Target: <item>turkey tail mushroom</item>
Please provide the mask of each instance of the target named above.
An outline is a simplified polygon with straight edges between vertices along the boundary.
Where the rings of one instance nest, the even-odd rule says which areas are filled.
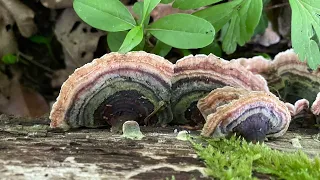
[[[255,74],[259,74],[265,77],[268,82],[268,85],[271,91],[275,89],[280,96],[281,94],[281,98],[289,102],[293,103],[297,100],[303,98],[307,99],[311,104],[316,98],[317,94],[320,90],[320,71],[319,69],[312,71],[308,66],[306,62],[300,61],[297,54],[291,49],[286,51],[278,53],[273,60],[268,60],[260,56],[255,57],[246,59],[247,58],[242,58],[231,60],[237,62],[247,69]]]
[[[269,91],[265,80],[262,76],[253,74],[240,65],[238,62],[229,62],[211,54],[207,56],[205,55],[188,56],[178,60],[174,67],[174,74],[172,80],[172,97],[171,99],[172,109],[174,116],[174,123],[181,124],[189,124],[191,125],[204,123],[204,119],[196,106],[198,100],[206,95],[214,89],[223,87],[227,85],[236,87],[240,87],[251,90]]]
[[[320,116],[320,91],[317,95],[316,99],[315,100],[312,105],[311,110],[313,114],[318,116],[319,114]]]
[[[248,70],[255,74],[259,74],[265,77],[268,82],[268,85],[271,91],[278,95],[282,99],[287,102],[286,104],[290,111],[292,116],[295,116],[304,114],[306,115],[305,119],[313,120],[313,116],[311,114],[309,110],[309,101],[311,105],[311,111],[314,115],[318,116],[320,113],[320,69],[312,70],[308,67],[307,63],[300,61],[297,54],[292,50],[294,49],[290,49],[283,52],[278,53],[272,61],[259,56],[247,59],[245,58],[241,58],[233,60],[238,62]]]
[[[272,69],[276,70],[277,76],[281,78],[281,81],[277,81],[274,83],[270,82],[270,85],[275,87],[284,96],[283,98],[290,102],[295,102],[299,98],[305,98],[311,103],[315,100],[317,95],[320,91],[320,73],[319,69],[312,71],[305,62],[300,61],[297,54],[292,50],[287,50],[287,51],[279,53],[275,58],[272,64]]]
[[[118,123],[128,120],[134,120],[141,124],[166,124],[172,120],[172,114],[171,109],[168,104],[170,100],[171,78],[173,74],[173,64],[159,56],[146,53],[142,52],[133,52],[125,54],[113,53],[105,55],[100,58],[77,69],[67,80],[62,86],[60,93],[53,107],[50,115],[51,123],[51,127],[68,127],[72,128],[81,127],[96,127],[110,125],[114,126]]]
[[[309,108],[309,101],[305,99],[301,99],[297,101],[296,101],[294,105],[290,103],[285,103],[285,104],[289,110],[291,115],[291,116],[295,116],[304,111],[307,111]]]
[[[319,117],[320,113],[320,91],[317,95],[316,99],[313,103],[311,108],[311,112],[316,116],[316,124],[320,125],[320,115]]]
[[[199,100],[198,107],[206,120],[206,122],[203,128],[201,135],[208,137],[211,136],[227,136],[234,133],[243,136],[246,140],[255,142],[262,141],[267,137],[278,137],[283,135],[287,131],[291,118],[289,110],[284,103],[271,93],[262,91],[249,91],[243,88],[225,87],[216,89],[211,92],[205,97]]]

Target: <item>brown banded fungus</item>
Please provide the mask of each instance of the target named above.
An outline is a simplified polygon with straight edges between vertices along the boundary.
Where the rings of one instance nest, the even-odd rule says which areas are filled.
[[[167,104],[170,100],[171,78],[173,74],[173,64],[159,56],[146,53],[142,52],[133,52],[125,54],[113,53],[105,55],[100,58],[77,69],[67,80],[62,86],[61,90],[56,102],[53,106],[50,116],[51,122],[51,127],[63,127],[65,126],[73,128],[85,126],[86,127],[96,127],[109,125],[113,126],[119,122],[124,122],[128,120],[134,120],[140,124],[166,124],[172,120],[171,108]]]
[[[308,66],[306,62],[299,61],[298,56],[293,50],[287,50],[287,51],[279,53],[275,58],[272,64],[272,69],[276,70],[280,81],[274,81],[269,85],[275,87],[283,99],[291,103],[303,98],[310,102],[311,106],[311,111],[303,111],[300,114],[304,116],[304,121],[311,121],[311,123],[319,123],[319,100],[320,98],[318,97],[320,90],[320,69],[312,71]],[[295,106],[297,110],[298,101]],[[312,112],[316,117],[310,115]],[[297,115],[298,111],[294,114]],[[302,105],[307,103],[301,103]],[[304,107],[299,109],[305,109]]]
[[[192,125],[204,123],[204,119],[196,106],[198,100],[206,95],[214,89],[226,86],[240,87],[251,90],[269,91],[265,79],[259,75],[255,75],[243,67],[237,62],[229,62],[211,54],[207,56],[205,55],[188,56],[178,60],[174,67],[174,74],[172,80],[172,97],[171,99],[172,109],[174,116],[174,123],[181,124],[188,124]]]
[[[291,112],[293,117],[298,114],[302,111],[308,111],[309,103],[312,103],[311,112],[317,116],[320,112],[320,107],[317,113],[316,107],[319,107],[316,100],[317,96],[320,91],[320,69],[312,71],[308,66],[306,62],[301,62],[298,57],[296,53],[291,49],[280,53],[275,56],[274,60],[271,61],[259,56],[247,59],[243,58],[232,60],[238,62],[248,70],[255,74],[259,74],[265,77],[268,82],[269,89],[276,94],[282,99],[287,102],[287,106]],[[320,100],[320,96],[318,99]]]
[[[208,137],[213,136],[218,137],[230,135],[234,133],[243,136],[246,140],[255,142],[258,141],[263,141],[267,137],[278,137],[282,135],[287,131],[291,118],[289,110],[284,103],[271,93],[263,91],[251,91],[241,88],[236,88],[227,86],[227,87],[215,89],[205,97],[199,100],[197,105],[206,120],[206,122],[203,128],[201,135]]]
[[[319,69],[314,71],[313,71],[307,66],[306,62],[299,61],[297,54],[292,50],[287,50],[287,51],[279,53],[275,58],[272,63],[272,69],[276,70],[277,76],[282,80],[278,81],[270,82],[270,86],[272,86],[277,89],[280,94],[282,98],[291,103],[293,103],[299,99],[305,98],[311,103],[315,100],[317,95],[320,91],[320,73]]]
[[[308,111],[309,107],[309,101],[305,99],[301,99],[297,101],[296,101],[294,105],[290,103],[285,103],[290,112],[291,116],[295,116],[304,111]]]
[[[320,91],[317,95],[316,99],[313,103],[311,109],[311,110],[314,115],[320,115]]]
[[[266,75],[270,69],[271,67],[272,61],[268,60],[261,56],[254,56],[256,57],[248,58],[241,58],[230,60],[233,61],[237,61],[248,70],[255,74]]]

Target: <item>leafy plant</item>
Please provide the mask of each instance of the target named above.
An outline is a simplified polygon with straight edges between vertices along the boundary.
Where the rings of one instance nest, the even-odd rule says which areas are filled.
[[[268,5],[271,0],[233,0],[227,2],[220,0],[145,0],[142,2],[136,2],[133,7],[133,11],[138,17],[136,20],[126,7],[118,0],[74,0],[74,9],[81,18],[90,25],[96,28],[110,32],[108,36],[108,45],[112,51],[117,51],[124,53],[133,50],[145,50],[165,56],[170,50],[170,47],[180,48],[183,54],[188,49],[204,48],[211,45],[217,32],[221,30],[219,35],[222,42],[222,50],[228,54],[235,52],[237,45],[242,46],[250,40],[253,35],[264,32],[268,24],[268,19],[263,7]],[[316,69],[320,63],[319,39],[320,27],[320,3],[315,0],[289,0],[292,10],[292,44],[295,51],[299,56],[302,61],[307,60],[308,64],[312,69]],[[174,14],[163,17],[154,22],[149,25],[150,15],[151,11],[160,3],[172,3],[172,7],[185,10],[202,8],[192,14]],[[205,52],[215,53],[217,48],[211,49],[208,47]],[[154,36],[157,40],[150,41]],[[162,47],[166,49],[161,50]]]
[[[320,35],[320,2],[315,0],[289,0],[292,10],[292,28],[291,33],[292,45],[294,49],[298,54],[301,60],[307,60],[308,64],[312,69],[316,69],[320,63],[319,39]]]
[[[203,159],[207,167],[206,172],[209,176],[221,179],[232,179],[236,177],[238,179],[254,179],[253,174],[262,174],[282,179],[298,180],[303,179],[317,179],[320,175],[320,160],[318,156],[313,159],[311,159],[301,151],[293,153],[286,153],[274,150],[263,144],[257,144],[247,143],[246,141],[242,141],[234,136],[229,139],[211,139],[205,140],[206,146],[204,146],[200,143],[192,142],[195,149],[200,158]]]
[[[201,48],[211,44],[214,38],[215,32],[214,28],[208,21],[190,14],[175,14],[163,17],[148,26],[151,11],[160,3],[160,0],[146,0],[142,2],[138,2],[134,5],[133,9],[139,17],[136,21],[132,15],[124,5],[118,0],[94,0],[90,1],[84,0],[75,0],[73,5],[75,10],[79,16],[81,18],[90,25],[96,28],[111,32],[119,32],[129,30],[124,39],[121,46],[117,51],[125,53],[131,50],[140,44],[144,40],[148,42],[151,36],[152,35],[166,45],[182,49]],[[115,46],[111,44],[116,39],[120,39],[123,37],[123,33],[113,33],[108,39],[108,43],[112,50],[116,50]],[[152,50],[155,52],[161,52],[158,50]],[[158,46],[153,48],[160,48]]]
[[[220,2],[221,1],[223,0],[202,0],[198,1],[192,0],[175,0],[173,4],[174,9],[175,8],[178,8],[183,10],[194,9],[209,5]]]
[[[227,25],[227,29],[226,33],[223,38],[222,43],[222,49],[227,53],[233,53],[236,49],[238,43],[242,47],[247,41],[251,39],[255,29],[259,22],[262,10],[263,5],[262,0],[235,0],[233,1],[213,6],[197,12],[193,14],[207,20],[212,23],[217,31],[221,29],[223,26]]]
[[[48,50],[50,56],[54,61],[55,59],[55,57],[54,57],[51,45],[51,43],[53,36],[47,37],[39,35],[34,35],[30,37],[29,40],[34,43],[39,44],[45,45]]]

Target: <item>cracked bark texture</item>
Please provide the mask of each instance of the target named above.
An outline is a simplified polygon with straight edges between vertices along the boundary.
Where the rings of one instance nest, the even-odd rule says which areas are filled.
[[[203,175],[204,165],[197,157],[194,151],[189,143],[185,141],[180,141],[176,139],[176,134],[173,127],[169,128],[162,128],[142,127],[142,131],[146,137],[142,141],[137,141],[121,138],[121,136],[110,133],[108,129],[83,129],[65,132],[53,131],[48,126],[49,122],[48,118],[32,119],[17,118],[0,115],[0,170],[1,178],[6,179],[34,179],[114,179],[171,179],[172,175],[177,179],[210,179]],[[320,142],[317,136],[317,130],[303,129],[294,129],[293,131],[289,131],[280,139],[270,140],[266,143],[273,148],[285,151],[294,151],[300,149],[312,156],[316,155],[320,149]],[[299,138],[302,148],[295,148],[292,144],[292,138]]]
[[[191,146],[188,142],[177,140],[173,128],[142,128],[142,131],[146,137],[142,141],[137,141],[121,138],[121,136],[110,133],[108,129],[84,129],[67,132],[54,132],[49,130],[46,119],[36,121],[23,119],[9,118],[2,115],[0,127],[0,173],[4,179],[113,179],[151,179],[171,179],[172,175],[177,179],[209,179],[203,175],[204,166],[202,162],[198,160],[196,155]]]

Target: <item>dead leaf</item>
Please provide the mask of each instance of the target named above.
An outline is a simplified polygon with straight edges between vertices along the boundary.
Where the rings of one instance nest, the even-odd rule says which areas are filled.
[[[171,4],[160,4],[151,12],[151,16],[153,19],[153,21],[155,21],[167,15],[178,13],[184,13],[191,14],[196,11],[194,10],[182,10],[175,8],[173,8]]]
[[[42,5],[48,8],[53,9],[57,9],[68,8],[72,7],[73,1],[74,0],[41,0]]]
[[[17,76],[9,81],[2,72],[0,75],[1,79],[0,104],[0,113],[1,113],[23,117],[39,117],[49,112],[49,106],[45,100],[40,94],[33,90],[29,88],[22,86],[19,81]]]
[[[7,16],[11,15],[17,24],[19,30],[22,36],[26,37],[30,37],[31,36],[37,31],[37,27],[35,23],[34,22],[34,17],[35,15],[33,11],[29,7],[24,4],[19,0],[0,0],[0,6],[1,6],[7,9],[10,13],[6,14]]]
[[[4,55],[9,54],[13,54],[17,52],[17,44],[14,33],[12,29],[14,22],[13,18],[10,16],[8,10],[1,6],[1,3],[0,5],[0,38],[1,36],[0,45],[0,60]]]
[[[262,45],[266,47],[269,47],[270,45],[277,44],[280,40],[280,36],[273,30],[272,26],[273,25],[269,22],[268,26],[265,31],[262,35],[259,35],[259,34],[255,36],[253,41],[256,43],[260,43],[258,44]]]
[[[67,8],[63,12],[56,22],[54,32],[58,40],[63,46],[63,50],[66,67],[66,69],[62,74],[60,70],[56,74],[55,72],[56,77],[52,81],[53,87],[58,87],[62,85],[62,84],[75,69],[93,60],[93,55],[97,48],[98,43],[101,36],[107,34],[90,26],[85,23],[80,19],[72,8]]]

